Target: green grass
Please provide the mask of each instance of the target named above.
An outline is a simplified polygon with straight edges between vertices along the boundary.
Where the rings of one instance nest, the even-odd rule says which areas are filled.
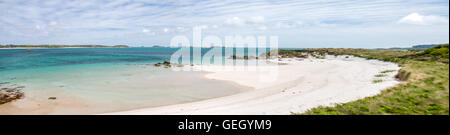
[[[379,83],[383,81],[384,80],[378,79],[371,81],[374,83]]]
[[[306,111],[303,115],[449,115],[449,72],[448,55],[441,52],[446,52],[443,46],[439,48],[434,48],[423,51],[406,51],[384,50],[347,49],[316,49],[316,51],[322,51],[334,55],[352,55],[369,59],[375,59],[397,63],[402,67],[397,76],[404,78],[404,82],[393,87],[383,90],[380,94],[351,102],[340,104],[330,107],[321,106]],[[387,70],[380,73],[394,72],[395,71]],[[308,51],[314,51],[313,48]]]
[[[384,77],[388,75],[385,74],[379,74],[375,75],[375,77]]]
[[[325,56],[315,56],[316,59],[325,59]]]
[[[428,49],[426,49],[423,53],[423,55],[427,55],[441,58],[448,58],[449,56],[449,44],[443,44],[445,45],[441,45]]]
[[[397,70],[385,70],[379,73],[385,74],[383,73],[388,73],[396,71]]]

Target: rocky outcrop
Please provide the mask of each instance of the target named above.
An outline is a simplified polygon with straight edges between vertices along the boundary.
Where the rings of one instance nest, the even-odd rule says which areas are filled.
[[[171,67],[171,63],[167,61],[165,61],[161,64],[164,65],[166,67]]]
[[[23,86],[18,86],[20,87],[8,88],[1,88],[0,91],[0,104],[2,104],[10,102],[14,100],[16,100],[21,98],[25,95],[24,94],[21,90],[25,87]],[[7,83],[3,83],[1,84],[5,84]]]
[[[237,55],[233,55],[229,57],[231,58],[230,59],[236,60],[239,59],[248,60],[255,59],[259,59],[259,57],[257,56],[250,56],[244,55],[243,57],[235,56]]]
[[[164,66],[164,68],[175,67],[184,67],[184,65],[182,64],[171,63],[167,61],[165,61],[161,63],[161,62],[156,63],[153,65],[157,67]]]

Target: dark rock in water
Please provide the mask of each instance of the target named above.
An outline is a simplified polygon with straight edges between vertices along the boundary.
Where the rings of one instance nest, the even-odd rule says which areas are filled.
[[[248,59],[259,59],[259,57],[257,56],[248,56]],[[245,57],[244,56],[244,58],[245,58]]]
[[[15,92],[15,89],[6,89],[5,91],[9,93]]]
[[[167,61],[164,61],[162,64],[166,66],[170,65],[171,63]]]
[[[260,59],[259,58],[258,56],[252,56],[244,55],[243,57],[235,56],[237,55],[233,55],[229,57],[229,59],[238,60],[238,59],[241,60],[243,59],[244,60]]]
[[[38,50],[23,50],[27,52],[33,52]]]
[[[173,66],[172,65],[170,62],[166,61],[162,62],[164,63],[158,63],[154,64],[154,66],[159,67],[160,66],[164,66],[164,68],[168,68]]]
[[[22,98],[24,95],[24,94],[20,89],[22,88],[2,88],[0,91],[0,104],[2,104],[13,101],[14,100]]]
[[[177,64],[173,63],[173,64],[167,61],[165,61],[161,63],[159,62],[154,64],[154,66],[158,67],[163,66],[165,67],[163,68],[168,68],[173,66],[182,67],[185,65]]]
[[[232,55],[232,59],[237,59],[237,56],[236,55]]]
[[[48,100],[56,100],[56,97],[49,97]]]

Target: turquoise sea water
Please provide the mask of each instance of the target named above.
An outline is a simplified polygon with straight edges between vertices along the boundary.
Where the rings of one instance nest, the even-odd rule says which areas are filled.
[[[26,49],[0,49],[0,82],[9,82],[1,87],[9,87],[24,86],[25,98],[8,104],[0,105],[0,114],[75,114],[98,113],[118,111],[188,102],[234,94],[246,88],[227,82],[206,79],[201,76],[206,73],[198,72],[177,72],[161,67],[153,67],[152,63],[170,60],[171,55],[179,48],[59,48],[55,49],[33,49],[33,51],[26,51]],[[48,100],[48,97],[57,97],[57,100]],[[209,49],[203,49],[203,54]]]
[[[192,71],[173,71],[169,68],[155,67],[152,63],[170,61],[171,55],[181,48],[57,48],[53,49],[34,49],[30,51],[26,49],[0,49],[0,88],[11,88],[25,86],[22,90],[25,94],[25,98],[8,103],[0,106],[0,114],[84,114],[101,113],[167,105],[201,100],[229,95],[250,89],[230,82],[206,79],[202,76],[207,73]],[[247,49],[240,49],[232,48],[233,52],[239,55],[256,56],[263,52],[249,53]],[[217,48],[222,50],[222,56],[217,56],[223,60],[230,57],[225,54],[224,48]],[[202,48],[202,56],[208,52],[211,48]],[[57,97],[57,100],[48,100],[49,97]],[[197,57],[188,62],[198,61]]]
[[[169,61],[172,54],[181,48],[148,48],[142,47],[140,48],[66,48],[44,49],[33,49],[33,51],[25,51],[28,49],[6,49],[0,50],[0,72],[5,71],[20,70],[33,69],[47,67],[54,67],[63,66],[69,68],[72,66],[89,64],[92,66],[115,63],[150,63],[161,62],[165,60]],[[243,49],[238,49],[234,48],[233,52],[243,52],[243,54],[255,55],[257,54],[249,54],[247,48]],[[211,49],[208,48],[202,48],[202,56]],[[269,49],[265,50],[269,52]],[[223,52],[225,52],[223,48]]]
[[[177,50],[176,48],[59,48],[55,49],[34,49],[34,51],[24,51],[27,49],[10,49],[0,50],[0,71],[18,70],[22,69],[39,68],[53,66],[68,66],[72,65],[93,64],[115,63],[136,62],[155,62],[169,59],[171,54]]]

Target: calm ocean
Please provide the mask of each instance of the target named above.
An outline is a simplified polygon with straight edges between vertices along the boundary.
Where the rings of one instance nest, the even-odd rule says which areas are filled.
[[[169,61],[172,54],[180,48],[56,48],[54,49],[34,49],[30,52],[25,49],[0,49],[0,83],[2,88],[24,86],[25,98],[6,105],[0,105],[0,114],[68,114],[91,113],[100,113],[166,105],[186,102],[190,102],[233,94],[249,88],[241,87],[230,82],[211,80],[201,77],[207,73],[199,72],[176,72],[165,68],[151,66],[155,62]],[[202,48],[202,54],[206,53],[207,48]],[[48,100],[49,97],[56,97],[56,100]]]

